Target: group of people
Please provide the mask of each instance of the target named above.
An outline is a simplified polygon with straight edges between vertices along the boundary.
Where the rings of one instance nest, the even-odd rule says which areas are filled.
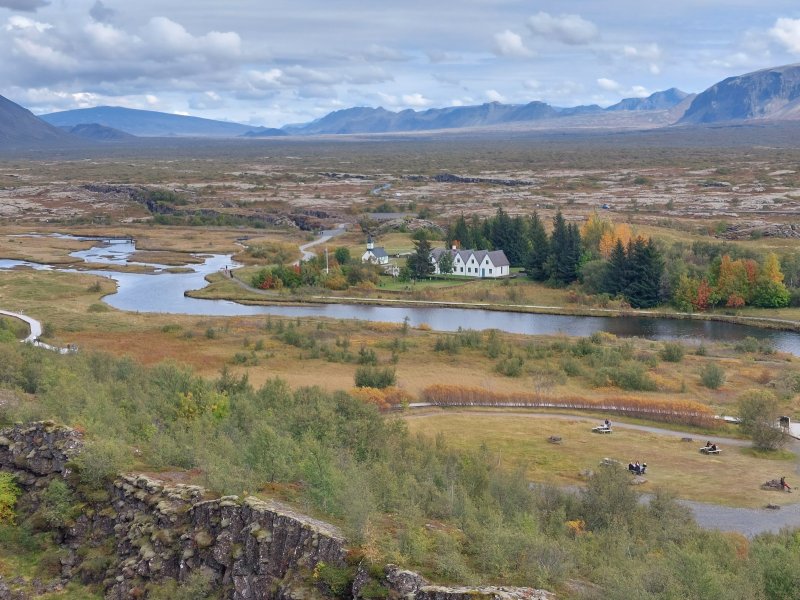
[[[647,463],[639,463],[639,461],[634,462],[630,462],[628,466],[628,470],[632,473],[639,475],[645,474],[647,467]]]
[[[711,442],[712,441],[707,441],[706,445],[705,446],[706,451],[711,451],[715,452],[719,449],[718,448],[716,444]]]

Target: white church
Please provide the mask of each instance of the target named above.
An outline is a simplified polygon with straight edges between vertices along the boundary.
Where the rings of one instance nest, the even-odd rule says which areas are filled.
[[[383,247],[375,247],[374,242],[371,236],[368,236],[366,251],[361,258],[362,263],[368,263],[382,265],[387,265],[389,262],[389,256]]]

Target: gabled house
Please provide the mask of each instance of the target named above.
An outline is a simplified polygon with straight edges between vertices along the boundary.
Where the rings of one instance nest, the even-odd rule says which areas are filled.
[[[435,267],[435,274],[441,273],[439,263],[443,255],[449,253],[453,259],[453,269],[452,274],[462,276],[481,278],[494,278],[510,275],[510,264],[503,250],[488,251],[484,250],[463,250],[438,248],[431,251],[431,260]]]
[[[370,263],[374,264],[385,265],[389,263],[389,256],[383,247],[375,247],[372,237],[368,237],[366,252],[361,256],[362,263]]]

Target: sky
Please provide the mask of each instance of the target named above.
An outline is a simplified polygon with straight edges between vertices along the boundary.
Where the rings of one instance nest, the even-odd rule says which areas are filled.
[[[627,97],[640,97],[672,87],[698,93],[725,77],[800,61],[800,3],[796,0],[637,0],[115,0],[0,0],[0,94],[38,113],[106,105],[162,111],[273,127],[313,120],[335,110],[358,105],[396,110],[479,104],[494,101],[519,104],[537,100],[557,106],[608,105]]]

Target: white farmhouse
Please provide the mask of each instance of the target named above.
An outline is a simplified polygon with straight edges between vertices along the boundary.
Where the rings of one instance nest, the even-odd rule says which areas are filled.
[[[452,274],[462,276],[481,278],[495,278],[510,275],[510,264],[503,250],[488,251],[484,250],[463,250],[438,248],[431,251],[431,260],[435,267],[435,273],[440,274],[439,262],[445,253],[449,253],[453,259],[453,269]]]
[[[369,263],[383,265],[387,265],[389,262],[389,257],[384,248],[382,247],[375,247],[372,237],[368,237],[366,252],[361,256],[362,263]]]

